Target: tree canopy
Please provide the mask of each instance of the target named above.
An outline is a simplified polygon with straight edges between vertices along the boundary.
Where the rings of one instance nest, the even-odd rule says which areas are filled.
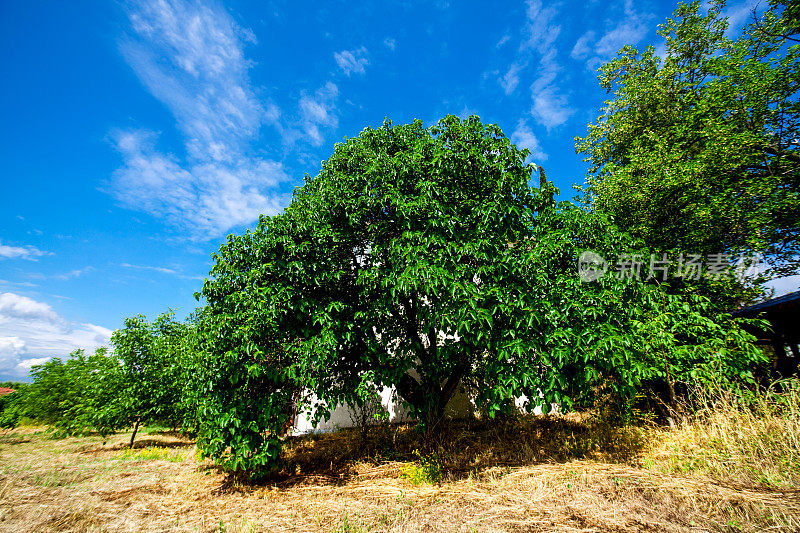
[[[308,178],[282,216],[262,218],[257,230],[230,240],[220,251],[212,278],[204,287],[208,313],[214,314],[243,288],[258,298],[261,319],[274,325],[272,333],[319,402],[330,407],[344,401],[358,402],[364,383],[396,386],[401,397],[416,415],[439,417],[461,380],[477,370],[476,360],[491,351],[496,363],[483,371],[511,374],[508,364],[524,351],[513,331],[526,328],[529,317],[521,305],[526,284],[512,264],[518,254],[513,244],[525,242],[531,236],[532,214],[542,197],[527,186],[531,171],[525,163],[526,153],[514,147],[496,126],[485,126],[475,118],[465,121],[450,116],[429,129],[420,123],[365,129],[358,137],[339,144],[316,178]]]
[[[775,266],[769,275],[795,273],[800,266],[798,235],[800,231],[800,101],[800,50],[792,37],[799,30],[794,16],[775,2],[760,18],[743,27],[740,37],[730,38],[727,20],[722,16],[724,1],[715,1],[704,15],[697,1],[680,5],[658,32],[666,39],[666,54],[660,58],[652,46],[641,52],[631,46],[624,47],[613,60],[601,67],[599,81],[612,96],[584,138],[577,138],[577,148],[590,164],[586,190],[590,207],[610,215],[615,223],[660,253],[684,251],[703,255],[761,253]],[[722,300],[751,297],[756,292],[732,287],[707,291]]]

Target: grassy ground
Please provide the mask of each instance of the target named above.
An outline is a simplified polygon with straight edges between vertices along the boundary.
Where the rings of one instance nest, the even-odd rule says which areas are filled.
[[[289,443],[285,467],[269,479],[254,483],[227,476],[205,461],[198,461],[193,443],[169,432],[142,433],[133,451],[124,449],[130,435],[53,439],[41,428],[24,428],[0,434],[0,530],[11,531],[599,531],[800,531],[800,448],[797,444],[799,413],[766,403],[761,412],[710,403],[710,410],[675,429],[651,427],[616,428],[576,417],[534,417],[498,423],[462,422],[440,427],[435,439],[425,442],[409,427],[397,426],[298,438]]]

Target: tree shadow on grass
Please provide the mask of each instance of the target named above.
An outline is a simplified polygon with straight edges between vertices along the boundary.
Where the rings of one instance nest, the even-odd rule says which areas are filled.
[[[189,440],[167,441],[155,438],[138,438],[134,441],[133,448],[136,449],[142,449],[150,447],[169,448],[186,448],[194,446],[194,442]],[[103,448],[106,450],[113,450],[111,451],[126,449],[130,448],[130,442],[122,442]]]
[[[530,415],[504,420],[468,420],[444,421],[427,435],[419,433],[412,424],[389,424],[361,429],[345,429],[329,433],[307,435],[286,439],[281,466],[263,477],[256,484],[267,484],[279,487],[312,484],[341,484],[359,476],[358,470],[403,462],[419,462],[421,457],[435,460],[446,479],[456,480],[497,467],[517,467],[545,463],[561,463],[582,459],[616,463],[630,463],[641,451],[646,441],[646,429],[634,426],[615,426],[587,416],[538,416]],[[232,484],[242,483],[244,478],[232,476]]]

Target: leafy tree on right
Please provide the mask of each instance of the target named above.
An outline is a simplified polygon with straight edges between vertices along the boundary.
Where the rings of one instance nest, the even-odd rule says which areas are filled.
[[[641,52],[628,45],[600,69],[599,82],[612,96],[585,137],[576,139],[578,152],[585,154],[590,166],[584,200],[597,210],[608,214],[618,226],[660,252],[711,254],[762,254],[772,266],[769,277],[797,273],[800,268],[800,133],[798,94],[800,87],[800,50],[797,45],[798,21],[796,10],[777,2],[743,28],[740,37],[729,38],[727,19],[721,15],[726,2],[716,0],[704,15],[698,1],[680,5],[658,32],[666,38],[666,55],[661,59],[651,46]],[[726,307],[758,296],[760,278],[741,281],[729,279],[695,283],[691,288],[713,296],[719,305]],[[684,281],[675,278],[673,289],[685,290]]]

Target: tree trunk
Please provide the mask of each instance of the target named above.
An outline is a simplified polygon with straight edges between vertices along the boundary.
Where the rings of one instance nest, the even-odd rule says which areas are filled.
[[[442,387],[435,387],[435,390],[426,389],[414,378],[408,374],[404,374],[396,385],[400,397],[418,410],[424,419],[427,433],[430,433],[443,417],[447,405],[454,395],[461,380],[463,372],[457,371],[450,377]]]
[[[134,440],[138,430],[140,422],[140,418],[137,418],[130,441],[130,443],[129,447],[132,449],[134,444]]]

